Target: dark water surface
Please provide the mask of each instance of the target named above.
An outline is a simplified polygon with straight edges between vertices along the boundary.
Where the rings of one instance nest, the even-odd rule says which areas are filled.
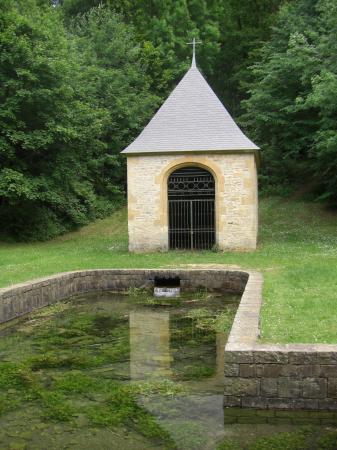
[[[201,292],[176,299],[158,300],[144,293],[130,292],[128,296],[102,293],[80,297],[45,308],[0,329],[0,449],[98,449],[190,449],[283,448],[266,444],[253,444],[258,437],[274,435],[281,431],[294,432],[297,440],[303,438],[303,433],[297,436],[298,426],[281,420],[274,424],[258,424],[248,415],[234,421],[247,422],[231,424],[231,417],[225,417],[222,405],[223,391],[223,351],[239,300],[236,296],[212,295]],[[285,448],[303,448],[299,440],[298,446]]]

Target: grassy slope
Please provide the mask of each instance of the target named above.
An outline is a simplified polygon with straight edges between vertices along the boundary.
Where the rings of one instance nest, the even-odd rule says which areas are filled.
[[[233,264],[246,268],[261,269],[265,276],[264,301],[262,316],[262,332],[264,341],[277,342],[322,342],[337,343],[337,215],[324,210],[315,204],[271,198],[260,201],[260,243],[257,251],[249,253],[179,252],[136,254],[128,254],[127,249],[126,214],[124,209],[106,219],[98,221],[78,231],[44,243],[22,244],[0,244],[0,287],[26,280],[63,271],[87,268],[111,268],[162,267],[183,264]]]

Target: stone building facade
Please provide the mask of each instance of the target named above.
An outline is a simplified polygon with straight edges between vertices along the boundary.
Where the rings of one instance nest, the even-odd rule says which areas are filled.
[[[168,249],[168,206],[167,183],[169,175],[177,168],[190,165],[203,167],[207,169],[213,174],[215,181],[215,222],[216,242],[218,247],[223,250],[251,250],[256,248],[256,242],[258,221],[257,194],[257,174],[255,156],[250,153],[231,154],[227,152],[220,153],[169,155],[146,155],[129,157],[127,162],[128,178],[128,215],[129,247],[130,251],[164,250]]]
[[[206,249],[214,246],[223,250],[255,250],[257,241],[258,217],[258,196],[257,179],[258,147],[245,136],[205,80],[196,66],[194,57],[192,66],[143,131],[123,152],[127,157],[129,251],[166,250],[170,248],[199,248]],[[195,186],[201,186],[196,181],[208,174],[212,185],[213,201],[206,191],[199,195],[197,190],[191,191],[186,187],[186,197],[183,191],[177,192],[178,197],[171,201],[168,186],[170,176],[183,168],[195,170],[196,175],[188,180]],[[175,222],[179,223],[173,231],[178,235],[184,227],[185,240],[173,245],[171,235]],[[174,201],[187,208],[185,213],[175,212],[171,209]],[[204,201],[206,206],[212,204],[207,213],[202,209]],[[208,240],[205,245],[201,243],[206,236]]]

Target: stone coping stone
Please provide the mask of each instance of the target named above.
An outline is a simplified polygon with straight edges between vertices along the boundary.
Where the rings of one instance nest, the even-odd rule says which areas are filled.
[[[83,270],[60,273],[7,287],[0,289],[0,323],[19,317],[36,309],[41,308],[57,301],[81,294],[98,291],[107,291],[124,292],[131,288],[153,288],[155,277],[170,278],[179,277],[182,291],[196,290],[200,288],[242,294],[245,288],[249,276],[247,272],[238,270],[204,269],[173,269],[103,269]]]
[[[260,323],[259,319],[262,302],[262,296],[263,278],[261,273],[250,271],[246,287],[241,299],[225,349],[225,379],[224,406],[231,407],[282,410],[298,410],[337,411],[337,345],[316,343],[310,344],[271,344],[259,342],[260,330]]]
[[[259,342],[260,332],[260,312],[262,304],[262,299],[263,277],[261,273],[252,271],[247,271],[249,277],[237,311],[235,317],[225,350],[227,352],[236,352],[240,351],[249,352],[261,352],[274,353],[274,352],[294,354],[317,353],[336,352],[336,355],[331,356],[337,363],[337,344],[322,344],[318,343],[308,344],[303,343],[289,344],[271,344]]]

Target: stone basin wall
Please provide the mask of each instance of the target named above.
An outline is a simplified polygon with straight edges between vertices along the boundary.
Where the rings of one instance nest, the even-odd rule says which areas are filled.
[[[155,277],[164,278],[174,278],[179,277],[182,291],[191,291],[203,288],[213,291],[220,291],[243,294],[235,317],[225,350],[224,381],[224,406],[228,407],[270,410],[294,410],[337,411],[337,345],[321,344],[293,344],[281,345],[261,344],[259,340],[259,317],[262,300],[262,275],[257,272],[249,271],[206,269],[172,270],[140,269],[128,270],[106,269],[69,272],[56,275],[6,288],[0,290],[0,323],[19,317],[34,310],[73,296],[90,292],[105,291],[124,292],[131,288],[153,288]]]
[[[224,406],[229,407],[264,409],[282,409],[328,411],[337,411],[337,345],[325,344],[288,344],[282,345],[262,344],[259,340],[259,318],[262,301],[262,275],[258,273],[251,273],[242,297],[225,349],[225,367]]]
[[[180,278],[181,291],[191,291],[205,288],[211,291],[219,291],[242,294],[248,279],[248,273],[240,271],[214,270],[175,270],[135,269],[131,270],[115,269],[101,269],[69,272],[63,273],[37,280],[12,286],[0,290],[0,323],[19,317],[34,310],[73,296],[90,292],[105,291],[124,292],[132,288],[138,288],[153,289],[155,277],[164,278]]]

